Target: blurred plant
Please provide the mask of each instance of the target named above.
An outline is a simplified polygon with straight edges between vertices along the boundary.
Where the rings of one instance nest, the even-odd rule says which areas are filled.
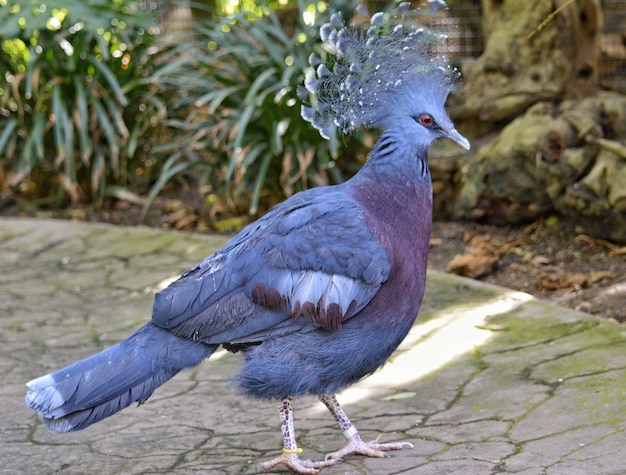
[[[229,17],[195,25],[195,34],[180,44],[172,47],[161,56],[162,66],[150,76],[159,96],[164,99],[168,117],[164,124],[173,140],[154,149],[158,156],[164,156],[160,175],[150,194],[146,207],[172,177],[188,170],[203,174],[203,182],[226,184],[228,196],[250,198],[249,212],[256,214],[263,191],[269,195],[266,204],[312,184],[321,185],[342,181],[342,167],[336,166],[337,142],[323,140],[316,130],[301,118],[297,89],[302,84],[310,53],[321,48],[321,41],[317,34],[320,25],[328,20],[332,12],[342,9],[346,18],[351,18],[356,5],[354,1],[326,3],[322,1],[308,3],[298,0],[297,5],[274,11],[266,7],[256,8],[254,12],[240,11]],[[358,140],[349,137],[346,141],[358,148]]]
[[[127,179],[128,161],[134,157],[139,139],[149,124],[149,120],[140,120],[129,125],[146,105],[139,105],[134,99],[142,92],[138,87],[149,65],[148,49],[158,31],[149,13],[141,9],[139,3],[126,0],[68,0],[62,1],[0,0],[0,88],[0,207],[18,194],[41,199],[47,204],[61,205],[69,200],[75,204],[89,199],[96,203],[101,202],[108,179],[122,185]]]
[[[248,18],[259,18],[264,17],[268,8],[275,11],[294,3],[293,1],[287,0],[265,0],[261,1],[253,0],[214,0],[215,6],[215,12],[219,16],[227,16],[245,12]]]

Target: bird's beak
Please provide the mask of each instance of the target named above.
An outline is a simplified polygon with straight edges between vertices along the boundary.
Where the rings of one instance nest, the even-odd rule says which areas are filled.
[[[446,131],[446,136],[455,142],[459,145],[466,150],[470,150],[470,143],[468,139],[462,135],[455,129],[451,129],[451,130]]]

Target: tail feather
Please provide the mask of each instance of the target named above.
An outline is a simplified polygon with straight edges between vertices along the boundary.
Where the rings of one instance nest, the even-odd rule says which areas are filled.
[[[214,352],[217,347],[177,337],[168,331],[148,323],[129,338],[114,346],[55,372],[35,379],[27,383],[28,390],[25,400],[28,405],[43,416],[46,427],[52,432],[68,432],[83,429],[127,407],[134,402],[141,404],[147,400],[157,388],[183,369],[195,366]]]

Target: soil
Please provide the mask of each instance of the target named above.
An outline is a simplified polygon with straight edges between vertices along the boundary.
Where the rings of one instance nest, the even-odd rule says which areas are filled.
[[[431,241],[430,264],[432,268],[469,276],[487,282],[529,293],[538,298],[581,311],[626,323],[626,247],[603,240],[590,237],[577,230],[576,224],[562,219],[552,218],[546,221],[541,220],[522,227],[502,227],[466,222],[435,222]]]
[[[553,217],[520,227],[501,227],[471,222],[434,222],[429,264],[432,269],[443,270],[528,293],[541,299],[626,324],[626,246],[587,236],[573,223],[562,218]],[[248,216],[217,219],[215,214],[201,212],[201,202],[188,195],[157,198],[143,222],[146,225],[166,229],[175,229],[192,231],[232,233],[249,221]],[[55,212],[53,216],[58,217],[125,225],[135,225],[140,222],[141,204],[115,198],[98,211],[82,208]]]

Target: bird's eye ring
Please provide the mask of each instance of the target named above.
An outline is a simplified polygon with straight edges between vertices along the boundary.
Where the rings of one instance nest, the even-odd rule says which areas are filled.
[[[432,116],[428,114],[424,114],[419,118],[419,122],[424,126],[429,127],[434,124],[434,120]]]

